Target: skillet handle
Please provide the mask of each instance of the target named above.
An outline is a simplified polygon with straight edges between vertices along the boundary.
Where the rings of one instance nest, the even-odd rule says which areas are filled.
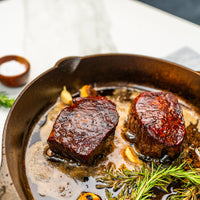
[[[15,189],[14,184],[13,184],[9,175],[8,168],[6,163],[5,152],[3,147],[2,149],[2,162],[0,168],[0,200],[20,200],[20,199]]]
[[[64,68],[66,72],[67,69],[67,72],[71,72],[75,71],[81,61],[81,57],[77,57],[73,56],[75,57],[68,57],[60,59],[55,65],[54,68]]]

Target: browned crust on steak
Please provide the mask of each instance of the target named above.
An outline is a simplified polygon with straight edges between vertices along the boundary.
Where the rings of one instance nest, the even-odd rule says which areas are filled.
[[[93,97],[79,98],[74,99],[74,105],[64,108],[59,115],[55,122],[52,130],[50,135],[48,139],[48,143],[50,148],[53,152],[68,158],[84,163],[91,164],[96,156],[100,153],[105,141],[109,136],[113,134],[119,118],[116,108],[115,104],[106,98],[101,96],[97,97]]]
[[[179,153],[181,148],[182,143],[185,135],[185,128],[182,110],[180,106],[176,97],[172,93],[166,92],[144,92],[137,97],[132,103],[130,109],[128,120],[128,126],[129,130],[135,137],[134,143],[139,150],[143,155],[147,155],[153,157],[161,157],[163,153],[167,153],[170,157],[173,157]]]

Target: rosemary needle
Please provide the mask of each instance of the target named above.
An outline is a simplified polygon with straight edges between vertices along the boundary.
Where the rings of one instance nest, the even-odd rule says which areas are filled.
[[[0,92],[0,106],[6,107],[9,108],[12,106],[15,100],[13,99],[8,98],[5,93],[6,92]]]

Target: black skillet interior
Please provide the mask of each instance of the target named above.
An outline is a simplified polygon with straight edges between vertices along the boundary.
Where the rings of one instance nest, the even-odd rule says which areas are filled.
[[[136,55],[111,54],[107,55],[97,55],[80,58],[78,57],[65,58],[58,61],[54,68],[51,69],[41,75],[29,84],[19,96],[9,114],[4,130],[4,141],[7,165],[9,170],[9,174],[21,199],[33,199],[27,183],[24,170],[24,153],[29,135],[29,131],[41,113],[55,102],[64,84],[71,93],[77,92],[79,88],[85,84],[90,84],[100,86],[105,86],[109,84],[119,85],[136,84],[170,91],[178,95],[195,106],[197,110],[200,106],[200,76],[196,73],[190,70],[175,64],[158,59]]]

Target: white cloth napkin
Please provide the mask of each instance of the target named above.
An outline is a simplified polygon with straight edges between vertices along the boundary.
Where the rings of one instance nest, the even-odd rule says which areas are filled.
[[[196,71],[200,71],[200,54],[199,54],[192,49],[188,47],[184,47],[179,50],[173,53],[166,57],[165,58],[166,60],[171,61],[184,66]]]

